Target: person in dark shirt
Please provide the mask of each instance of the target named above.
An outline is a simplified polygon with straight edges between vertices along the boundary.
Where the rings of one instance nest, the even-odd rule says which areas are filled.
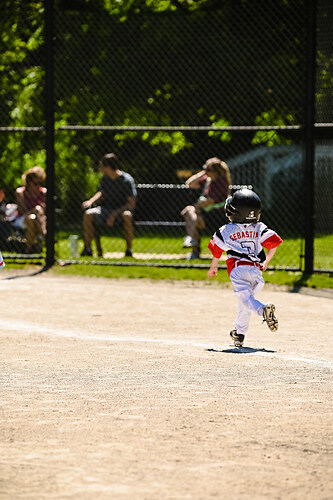
[[[84,249],[81,255],[88,256],[92,256],[91,242],[95,237],[97,247],[98,255],[102,257],[102,250],[99,242],[98,229],[104,225],[112,227],[119,221],[123,223],[124,236],[126,243],[126,249],[125,256],[132,257],[132,242],[134,237],[133,212],[135,208],[137,192],[133,177],[120,169],[117,156],[113,153],[107,153],[100,161],[100,169],[102,176],[97,192],[89,199],[81,203],[84,210],[83,225]],[[92,207],[97,202],[98,206]]]

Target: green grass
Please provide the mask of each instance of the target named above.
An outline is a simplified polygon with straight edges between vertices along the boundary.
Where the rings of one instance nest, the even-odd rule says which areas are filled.
[[[210,284],[216,283],[225,286],[230,283],[226,270],[221,268],[217,278],[213,280],[207,280],[207,270],[210,263],[209,253],[207,249],[207,259],[196,260],[191,262],[198,268],[185,267],[190,263],[185,259],[188,251],[181,248],[182,237],[158,236],[153,234],[136,237],[134,241],[134,253],[145,253],[150,252],[183,254],[183,259],[164,260],[160,258],[145,260],[127,258],[111,259],[116,265],[105,265],[109,259],[85,258],[80,259],[88,262],[93,260],[101,265],[89,265],[85,264],[65,265],[56,264],[50,272],[62,275],[74,275],[120,279],[141,279],[183,281],[200,281]],[[307,275],[299,271],[291,271],[270,269],[264,273],[266,283],[278,285],[285,285],[293,288],[304,287],[333,289],[332,273],[315,273],[311,275]],[[289,238],[285,240],[276,253],[272,262],[275,268],[282,267],[300,267],[301,240]],[[320,267],[324,269],[333,269],[333,235],[315,238],[315,265],[319,267],[318,261],[320,258]],[[124,251],[124,240],[120,235],[112,237],[102,237],[102,244],[107,252]],[[57,244],[57,258],[59,262],[71,259],[68,244],[68,233],[62,233]],[[7,270],[25,267],[27,271],[36,272],[37,267],[30,264],[18,264],[7,262]],[[204,237],[202,246],[203,250],[208,243],[210,237]],[[148,266],[148,263],[156,265],[162,263],[168,267],[158,267]],[[79,251],[83,248],[82,239],[79,244]],[[224,265],[223,260],[220,265]]]
[[[204,282],[208,285],[217,284],[224,286],[231,283],[225,269],[219,269],[218,277],[210,281],[207,277],[207,269],[177,268],[170,268],[148,267],[139,266],[135,267],[111,266],[94,266],[83,264],[67,265],[63,265],[56,264],[49,272],[56,275],[99,277],[114,279],[143,279],[158,280]],[[269,270],[264,273],[265,282],[276,285],[282,285],[297,289],[299,287],[322,288],[333,289],[333,281],[332,277],[329,273],[308,275],[298,272]],[[34,266],[30,264],[20,264],[6,263],[6,270],[24,269],[27,273],[32,274],[42,270],[42,266]]]
[[[150,233],[152,234],[138,235],[135,237],[133,247],[134,253],[147,253],[152,254],[151,260],[154,254],[173,254],[182,255],[185,263],[189,250],[182,248],[182,235],[178,236],[171,236],[163,234]],[[277,250],[272,263],[276,268],[288,268],[301,269],[304,267],[302,254],[304,253],[304,243],[302,239],[298,238],[286,238],[283,243]],[[333,269],[333,235],[317,236],[314,244],[315,258],[315,268],[326,269]],[[105,252],[124,252],[125,244],[121,234],[114,236],[103,236],[101,239],[102,245]],[[57,245],[57,258],[63,260],[71,259],[68,244],[68,239],[69,233],[62,233],[59,237]],[[210,259],[210,253],[207,247],[210,237],[205,235],[202,239],[202,251],[203,255]],[[79,251],[83,250],[83,243],[81,238],[79,241]],[[103,260],[95,258],[93,260]]]
[[[333,269],[333,235],[319,235],[315,237],[314,246],[314,267],[322,269]]]
[[[230,280],[225,269],[221,269],[216,280],[211,281],[207,279],[207,269],[210,263],[210,251],[206,250],[210,237],[205,235],[202,239],[202,250],[208,259],[191,261],[196,265],[203,267],[199,269],[182,267],[146,267],[147,261],[136,259],[119,259],[119,264],[125,264],[134,263],[134,266],[108,266],[104,265],[90,266],[78,264],[73,266],[56,266],[56,272],[62,274],[77,274],[87,276],[97,276],[117,279],[126,278],[141,278],[145,279],[205,281],[211,283],[229,284]],[[190,250],[181,248],[182,236],[171,236],[152,233],[148,235],[136,235],[134,242],[134,254],[139,253],[156,253],[183,254],[184,259],[174,259],[165,261],[167,266],[188,265],[187,256]],[[264,275],[267,283],[292,287],[333,288],[332,277],[328,274],[320,274],[306,275],[299,271],[276,271],[269,269]],[[303,241],[299,238],[287,238],[278,249],[272,262],[275,268],[284,267],[299,268],[303,265],[301,258]],[[333,247],[333,234],[316,239],[316,251],[320,251],[321,267],[327,269],[333,269],[333,253],[327,250]],[[114,236],[105,236],[101,239],[104,251],[115,252],[124,249],[124,241],[121,234]],[[64,234],[58,245],[58,258],[63,260],[70,259],[68,244],[68,234]],[[163,259],[155,258],[149,258],[150,262],[163,263]],[[86,260],[92,260],[103,263],[108,260],[95,258]],[[82,239],[79,243],[79,251],[83,248]]]

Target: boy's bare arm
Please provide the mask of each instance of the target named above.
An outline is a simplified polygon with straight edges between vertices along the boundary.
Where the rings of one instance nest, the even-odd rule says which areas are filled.
[[[210,268],[207,273],[207,276],[210,278],[214,277],[212,276],[217,276],[218,270],[218,266],[219,258],[213,256]]]
[[[277,247],[270,249],[267,250],[266,258],[263,264],[262,270],[265,271],[267,268],[268,264],[274,255],[277,249]]]

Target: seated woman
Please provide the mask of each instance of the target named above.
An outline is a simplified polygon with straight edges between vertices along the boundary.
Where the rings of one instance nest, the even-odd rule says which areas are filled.
[[[229,187],[231,183],[231,177],[229,169],[226,163],[216,157],[207,160],[201,171],[191,176],[185,183],[189,188],[202,190],[201,195],[194,206],[190,205],[185,207],[180,213],[185,219],[187,235],[184,239],[183,248],[192,248],[190,259],[200,258],[200,232],[204,229],[208,222],[212,222],[217,227],[222,226],[226,221],[223,208],[225,201],[229,194]]]
[[[23,185],[16,189],[15,195],[17,206],[17,216],[12,225],[17,228],[24,229],[26,234],[26,252],[31,253],[34,251],[41,251],[42,242],[46,234],[46,216],[45,212],[46,204],[46,188],[42,186],[46,178],[45,170],[38,166],[34,166],[23,174],[22,179]],[[33,244],[37,241],[37,245]]]

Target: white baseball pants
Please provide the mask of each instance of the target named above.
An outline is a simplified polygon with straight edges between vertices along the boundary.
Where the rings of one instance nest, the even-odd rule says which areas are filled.
[[[230,278],[233,284],[235,293],[238,299],[238,314],[235,322],[235,326],[237,333],[245,335],[248,330],[250,321],[251,313],[254,312],[260,316],[262,315],[264,304],[254,298],[262,289],[265,283],[265,282],[262,276],[262,272],[258,267],[247,266],[243,266],[235,267],[230,274]]]

